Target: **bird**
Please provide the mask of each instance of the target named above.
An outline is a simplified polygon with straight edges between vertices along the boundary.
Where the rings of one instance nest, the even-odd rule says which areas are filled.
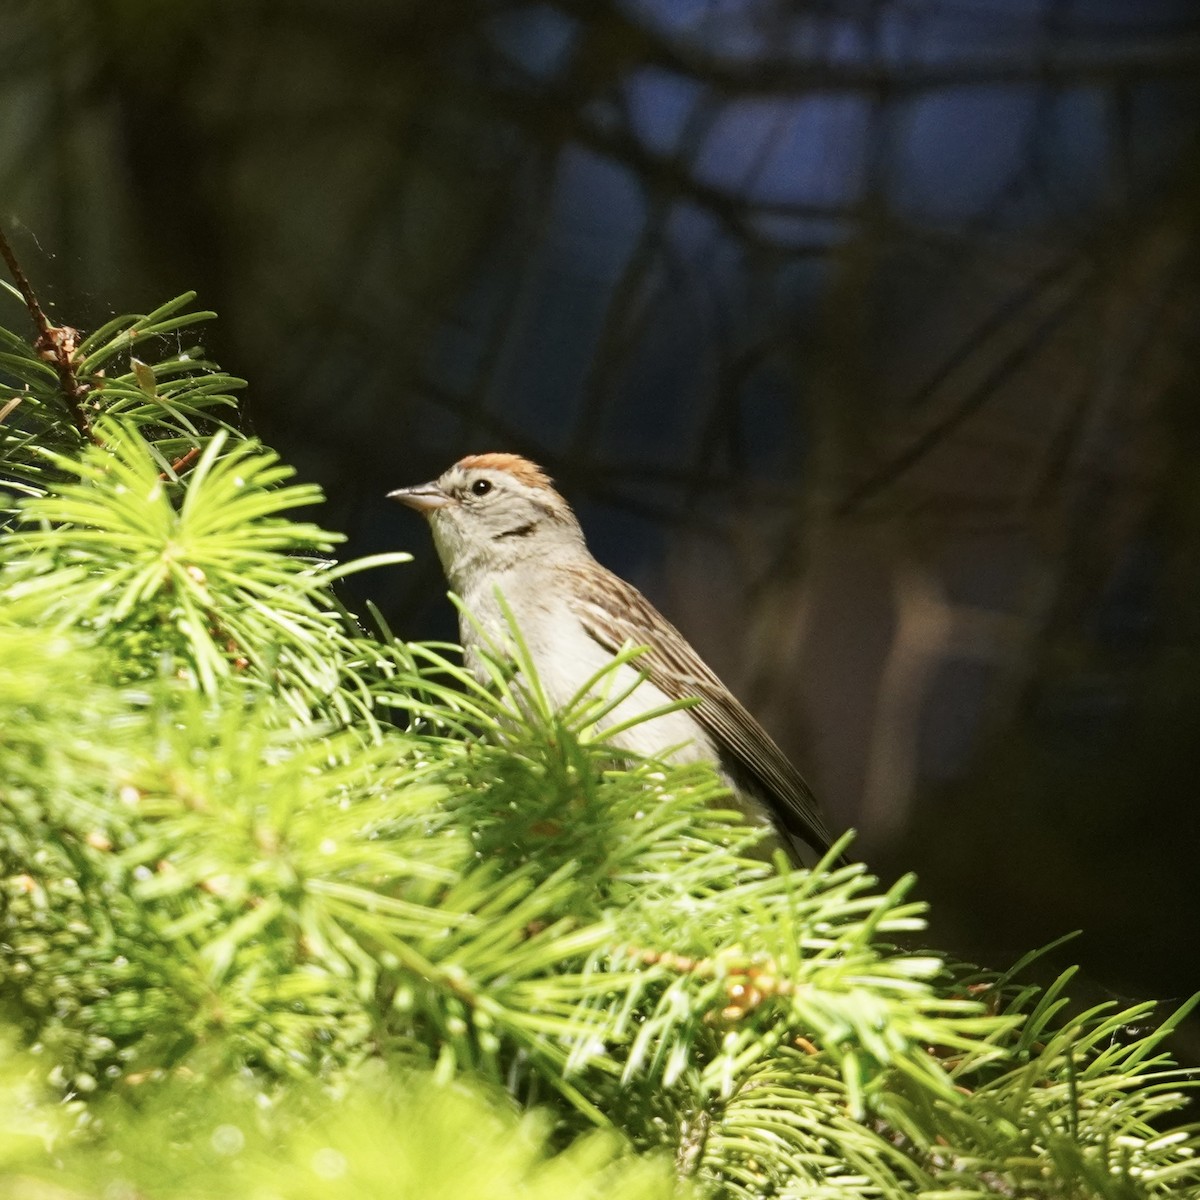
[[[628,692],[604,719],[610,726],[685,699],[693,702],[621,729],[611,740],[615,747],[641,757],[712,763],[750,823],[768,828],[764,843],[781,845],[794,863],[814,863],[834,842],[813,792],[783,751],[681,634],[636,588],[600,564],[590,553],[577,516],[541,467],[516,453],[490,452],[465,456],[431,482],[392,490],[388,495],[426,517],[444,573],[462,602],[460,630],[466,664],[484,680],[481,653],[510,639],[510,612],[544,693],[555,708],[565,707],[623,648],[644,647],[642,654],[616,668],[614,696]]]

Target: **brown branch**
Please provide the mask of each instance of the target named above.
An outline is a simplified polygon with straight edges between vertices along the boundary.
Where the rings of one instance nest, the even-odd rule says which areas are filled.
[[[40,305],[29,281],[18,261],[13,250],[2,229],[0,229],[0,252],[35,324],[41,337],[49,331],[50,325]]]
[[[58,376],[60,388],[77,429],[85,439],[101,444],[93,431],[85,407],[85,400],[91,387],[76,374],[76,357],[80,336],[78,331],[72,327],[50,323],[4,232],[0,229],[0,253],[25,303],[38,334],[33,346],[38,357],[53,366]]]
[[[159,473],[159,480],[168,481],[172,476],[178,477],[179,472],[190,466],[200,453],[200,447],[193,447],[184,454],[170,464],[169,473],[165,471]]]

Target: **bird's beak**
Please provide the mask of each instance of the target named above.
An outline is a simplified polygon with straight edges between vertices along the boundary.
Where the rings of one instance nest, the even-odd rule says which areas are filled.
[[[426,515],[436,509],[451,503],[451,498],[433,482],[403,488],[389,492],[387,498],[396,500]]]

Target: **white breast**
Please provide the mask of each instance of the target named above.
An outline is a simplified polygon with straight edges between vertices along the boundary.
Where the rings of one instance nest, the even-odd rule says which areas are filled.
[[[521,588],[509,587],[504,593],[528,649],[541,684],[552,707],[561,711],[575,701],[586,682],[612,661],[614,656],[591,638],[568,608],[545,594],[521,595]],[[719,760],[716,750],[706,733],[687,710],[677,710],[634,725],[611,738],[614,744],[639,755],[670,758],[678,762]],[[605,702],[624,697],[597,723],[600,730],[622,724],[642,714],[668,705],[671,701],[657,686],[639,676],[635,662],[606,673],[592,693]],[[463,597],[488,638],[500,646],[511,644],[511,633],[494,595],[494,585],[486,592]],[[478,644],[478,633],[464,621],[462,630],[464,645]]]

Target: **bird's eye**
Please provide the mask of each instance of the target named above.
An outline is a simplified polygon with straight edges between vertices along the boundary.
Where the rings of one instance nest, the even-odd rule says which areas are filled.
[[[493,489],[493,484],[488,480],[484,478],[480,478],[473,482],[470,489],[473,494],[477,496],[483,496],[489,493]]]

